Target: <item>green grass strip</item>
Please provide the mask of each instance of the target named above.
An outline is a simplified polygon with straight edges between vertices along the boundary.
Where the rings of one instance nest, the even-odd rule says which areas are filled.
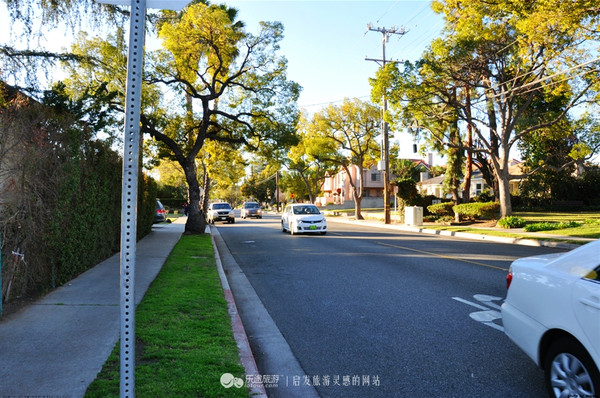
[[[184,235],[176,245],[159,274],[150,287],[136,311],[136,396],[144,397],[249,397],[247,387],[224,389],[219,380],[225,372],[244,379],[245,373],[240,361],[223,292],[216,267],[211,238],[207,235]],[[119,397],[119,342],[114,349],[97,378],[88,388],[85,397]]]

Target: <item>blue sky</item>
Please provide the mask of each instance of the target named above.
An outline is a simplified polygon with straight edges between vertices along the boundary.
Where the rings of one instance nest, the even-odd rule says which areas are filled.
[[[316,112],[328,104],[339,104],[346,98],[357,98],[370,101],[370,87],[368,79],[374,76],[380,65],[364,58],[382,59],[382,33],[367,30],[367,24],[371,23],[374,28],[404,28],[406,33],[402,35],[392,35],[386,45],[386,59],[398,61],[417,60],[433,39],[439,36],[443,25],[442,17],[431,10],[430,0],[327,0],[212,0],[213,4],[224,3],[239,10],[238,19],[244,21],[247,31],[258,33],[259,21],[280,21],[284,26],[284,38],[281,43],[281,52],[288,60],[288,78],[300,84],[303,88],[299,101],[299,106],[310,113]],[[58,27],[38,43],[38,47],[58,51],[70,45],[72,30]],[[400,132],[392,132],[391,140],[401,142],[401,157],[418,157],[412,151],[412,138],[407,134]],[[11,36],[5,4],[0,1],[0,33],[6,40]],[[12,43],[21,49],[19,43]]]
[[[288,60],[288,78],[300,84],[303,88],[299,101],[299,107],[313,114],[329,104],[339,105],[345,98],[358,98],[366,101],[370,100],[369,78],[373,77],[380,65],[364,58],[382,59],[382,33],[367,30],[367,24],[371,23],[374,28],[404,27],[405,35],[392,35],[386,45],[386,59],[399,61],[419,59],[432,40],[440,35],[443,25],[443,18],[431,10],[430,0],[389,0],[385,1],[359,0],[331,0],[327,1],[315,0],[213,0],[214,3],[224,3],[239,10],[238,19],[244,21],[249,32],[258,32],[259,21],[278,21],[283,23],[285,36],[281,43],[281,52]],[[390,141],[400,143],[400,158],[420,158],[419,154],[413,153],[413,137],[407,133],[400,131],[390,131]],[[435,155],[433,164],[442,164],[444,160]]]
[[[367,23],[380,28],[403,27],[407,32],[403,35],[392,35],[386,45],[386,60],[417,60],[433,38],[438,37],[443,25],[442,18],[432,11],[428,0],[409,1],[405,0],[372,1],[368,0],[343,1],[293,0],[215,0],[214,3],[222,2],[239,10],[238,18],[246,23],[246,30],[257,33],[259,21],[278,21],[283,23],[285,37],[281,44],[281,52],[288,60],[288,78],[304,87],[299,102],[300,107],[314,113],[328,103],[340,103],[345,98],[370,99],[370,87],[368,79],[374,75],[380,65],[364,58],[382,59],[382,33],[367,30]]]
[[[310,112],[315,112],[328,103],[339,103],[345,98],[370,99],[369,78],[374,76],[379,64],[364,58],[382,59],[382,33],[367,30],[367,23],[379,28],[403,27],[407,32],[403,35],[392,35],[386,46],[386,60],[417,60],[434,37],[439,36],[443,23],[442,18],[431,10],[430,0],[327,0],[212,0],[213,3],[224,3],[239,10],[238,18],[245,22],[247,30],[254,33],[258,32],[259,21],[278,21],[283,23],[285,36],[281,44],[281,53],[288,58],[288,78],[300,84],[304,88],[298,104]],[[73,30],[59,26],[35,44],[50,51],[59,51],[70,45]],[[5,4],[0,1],[0,31],[5,41],[16,36],[10,34],[10,26]],[[12,43],[20,49],[24,43]]]

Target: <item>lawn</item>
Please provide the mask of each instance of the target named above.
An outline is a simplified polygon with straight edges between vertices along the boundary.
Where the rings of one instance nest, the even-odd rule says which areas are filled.
[[[583,240],[579,241],[573,239],[578,237],[590,239],[596,239],[600,238],[600,212],[596,211],[589,211],[585,212],[514,212],[514,215],[523,218],[527,224],[547,222],[552,223],[575,221],[582,223],[580,227],[538,232],[524,232],[523,229],[505,229],[498,227],[494,227],[494,222],[490,222],[456,225],[448,225],[433,223],[424,223],[423,228],[497,236],[508,237],[523,239],[531,239],[575,243],[587,243]],[[383,213],[382,209],[363,209],[363,215],[366,219],[383,220]],[[327,215],[333,217],[337,215],[342,215],[352,217],[354,213],[353,209],[336,210],[334,215],[333,210],[329,209],[332,212]],[[401,216],[398,212],[391,211],[392,222]],[[572,238],[570,239],[563,239],[559,236],[566,236]],[[594,221],[587,224],[583,221]],[[556,239],[550,235],[557,235]],[[488,228],[480,228],[483,226]]]
[[[558,222],[579,221],[583,221],[587,219],[600,219],[600,212],[595,211],[583,212],[530,212],[517,211],[512,214],[518,216],[524,219],[528,222]]]
[[[246,387],[225,389],[220,382],[221,376],[227,372],[244,380],[245,369],[240,364],[238,350],[233,335],[229,314],[218,274],[210,235],[183,235],[137,308],[136,315],[136,396],[144,397],[250,397]],[[120,385],[119,342],[114,349],[97,378],[88,388],[85,397],[118,397]]]
[[[567,241],[558,236],[565,236],[573,238],[578,237],[596,239],[600,238],[600,212],[514,212],[513,215],[523,218],[527,224],[538,223],[558,223],[563,222],[576,221],[582,224],[578,227],[536,232],[525,232],[521,229],[504,229],[500,228],[486,229],[477,228],[477,224],[457,226],[448,226],[428,224],[427,228],[462,232],[528,239],[533,239],[555,241]],[[585,243],[585,241],[579,241],[567,240],[572,243]],[[557,235],[556,239],[547,235]]]

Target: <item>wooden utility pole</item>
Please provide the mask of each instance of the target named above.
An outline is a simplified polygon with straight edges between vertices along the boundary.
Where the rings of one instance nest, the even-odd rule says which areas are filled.
[[[384,224],[391,224],[390,209],[390,183],[389,160],[389,141],[388,124],[385,120],[385,115],[387,111],[387,99],[384,94],[383,101],[383,112],[382,117],[383,129],[381,161],[379,166],[379,170],[383,171],[384,187]],[[383,59],[364,58],[369,61],[374,61],[381,65],[382,69],[390,61],[386,60],[386,44],[392,34],[404,35],[406,31],[403,27],[399,28],[393,27],[389,29],[383,28],[375,28],[369,23],[366,28],[370,31],[374,31],[382,33]]]
[[[466,171],[464,179],[463,196],[463,203],[467,203],[470,201],[471,181],[472,177],[473,161],[473,155],[472,151],[473,143],[472,121],[471,114],[471,109],[470,86],[467,84],[465,88],[466,114],[468,122],[467,127],[467,143],[466,141],[467,150]]]

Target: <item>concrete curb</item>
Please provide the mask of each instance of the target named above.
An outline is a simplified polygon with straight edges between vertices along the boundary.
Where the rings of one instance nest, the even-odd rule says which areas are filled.
[[[224,271],[219,252],[212,232],[207,225],[207,231],[211,233],[211,239],[214,250],[217,268],[228,306],[228,311],[231,319],[234,337],[237,344],[242,365],[245,369],[247,375],[260,375],[242,322],[240,318],[230,286]],[[256,383],[252,382],[249,386],[250,395],[254,397],[266,398],[267,394],[262,383]]]
[[[377,223],[369,221],[363,221],[339,219],[335,217],[330,217],[326,220],[331,223],[338,223],[366,225],[370,227],[418,233],[422,233],[443,236],[454,237],[463,239],[478,240],[482,240],[501,243],[523,245],[527,246],[550,247],[571,250],[581,246],[582,245],[559,242],[552,242],[539,240],[492,236],[488,235],[480,235],[471,233],[450,231],[439,230],[395,224],[389,224]]]
[[[223,248],[218,255],[228,282],[233,288],[234,299],[237,303],[239,317],[242,321],[246,342],[250,343],[254,350],[249,353],[255,353],[260,360],[262,373],[246,373],[258,376],[256,382],[260,382],[260,377],[265,376],[272,378],[273,383],[264,387],[269,391],[268,396],[272,398],[316,398],[320,396],[312,385],[305,385],[297,386],[290,382],[294,376],[304,375],[305,373],[284,337],[271,317],[249,281],[229,251],[217,228],[211,227],[212,236],[217,247]]]

